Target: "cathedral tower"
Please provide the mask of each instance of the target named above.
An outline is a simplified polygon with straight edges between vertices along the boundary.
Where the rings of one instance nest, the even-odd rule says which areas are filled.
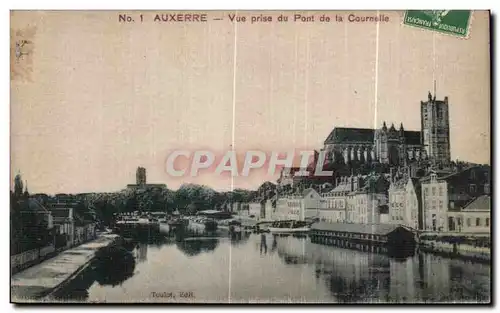
[[[433,98],[431,93],[429,92],[427,102],[421,101],[421,115],[422,141],[428,158],[434,163],[447,164],[450,160],[450,148],[449,121],[448,97],[444,97],[444,101],[436,100],[436,94]]]
[[[143,167],[138,167],[136,173],[136,184],[139,185],[145,185],[146,183],[146,169]]]

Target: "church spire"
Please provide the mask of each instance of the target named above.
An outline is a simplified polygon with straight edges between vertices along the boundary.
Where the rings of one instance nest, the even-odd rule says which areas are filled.
[[[29,196],[28,188],[28,184],[26,179],[25,183],[25,187],[24,196],[27,197]]]

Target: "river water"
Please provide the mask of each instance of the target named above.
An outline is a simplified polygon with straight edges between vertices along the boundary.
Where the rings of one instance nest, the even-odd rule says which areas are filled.
[[[407,303],[422,302],[488,302],[490,298],[490,265],[446,258],[424,253],[401,259],[396,259],[380,253],[375,253],[311,243],[309,237],[279,236],[268,234],[249,234],[233,238],[222,236],[215,238],[193,237],[178,241],[166,238],[153,242],[138,242],[129,248],[132,257],[125,263],[115,259],[105,268],[94,267],[82,275],[75,286],[64,298],[71,301],[108,302],[211,302],[224,303],[259,302],[344,303],[403,302]]]

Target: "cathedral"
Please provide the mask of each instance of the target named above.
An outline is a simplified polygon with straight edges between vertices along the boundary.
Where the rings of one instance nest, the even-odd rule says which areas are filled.
[[[323,143],[327,162],[343,163],[348,164],[352,162],[365,163],[372,163],[376,162],[393,166],[404,166],[413,161],[427,160],[431,162],[444,164],[450,161],[449,119],[448,110],[448,97],[444,97],[444,101],[437,100],[429,92],[427,101],[421,101],[421,131],[411,131],[405,130],[402,123],[397,129],[393,124],[388,128],[385,121],[380,129],[354,128],[335,127]]]

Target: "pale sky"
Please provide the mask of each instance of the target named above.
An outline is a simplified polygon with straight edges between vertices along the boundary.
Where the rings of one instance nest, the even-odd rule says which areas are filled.
[[[488,12],[474,11],[468,40],[402,25],[403,12],[384,12],[391,22],[380,23],[377,37],[377,23],[293,23],[230,23],[226,12],[208,12],[209,23],[152,23],[155,12],[142,12],[145,22],[118,23],[118,12],[61,12],[16,12],[11,14],[11,29],[15,31],[34,27],[33,50],[28,57],[32,71],[29,79],[15,78],[11,81],[11,175],[20,170],[31,192],[68,193],[99,191],[117,191],[134,182],[137,166],[146,167],[148,183],[165,183],[174,190],[183,182],[205,184],[217,189],[231,189],[231,180],[210,173],[199,177],[172,178],[165,173],[165,160],[172,149],[194,150],[202,148],[222,153],[233,146],[239,153],[250,149],[286,151],[295,148],[319,149],[333,127],[380,127],[384,120],[397,126],[402,122],[406,130],[420,130],[420,103],[433,88],[433,80],[437,80],[437,98],[449,97],[451,148],[451,158],[481,163],[490,163],[490,78]],[[234,180],[234,188],[255,188],[269,178],[257,174]],[[318,16],[324,14],[346,16],[353,12],[309,12]],[[240,16],[250,16],[264,12],[239,12]],[[358,15],[375,15],[377,12],[357,12]],[[138,21],[140,12],[128,12]],[[223,17],[223,21],[214,21],[213,17]],[[281,12],[272,12],[275,19]]]

